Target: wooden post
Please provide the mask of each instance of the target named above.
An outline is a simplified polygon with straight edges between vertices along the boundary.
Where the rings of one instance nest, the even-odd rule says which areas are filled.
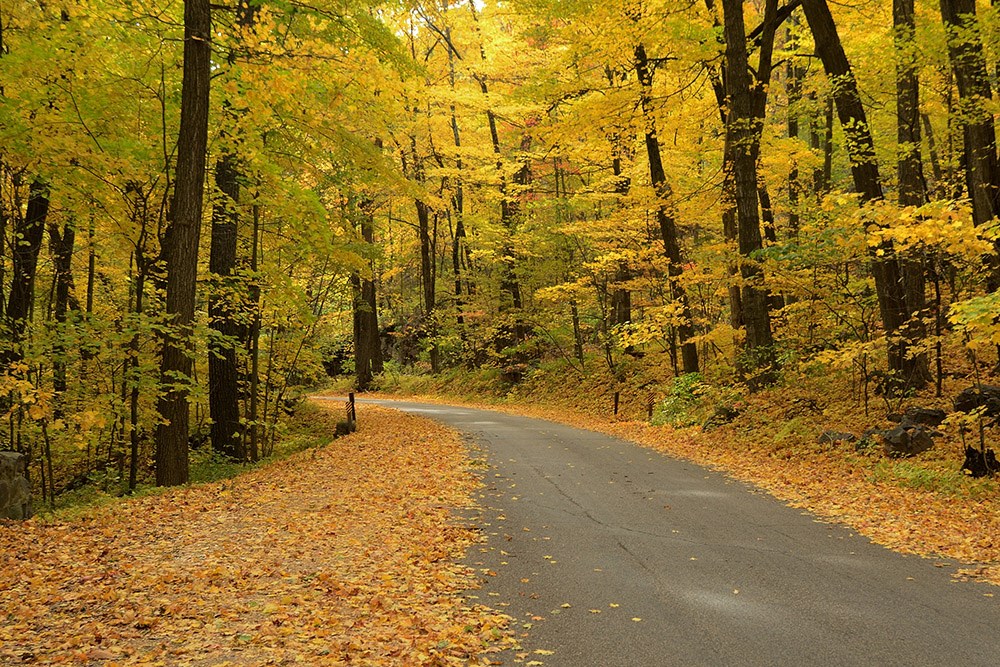
[[[356,427],[355,394],[351,391],[346,405],[347,419],[349,425],[352,432]]]
[[[619,412],[620,392],[616,391],[614,394],[614,415],[617,416]]]

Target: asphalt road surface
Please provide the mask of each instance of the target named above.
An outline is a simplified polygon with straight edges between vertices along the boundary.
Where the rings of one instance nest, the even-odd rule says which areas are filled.
[[[522,657],[506,653],[499,658],[506,666],[537,661],[548,667],[653,667],[673,665],[1000,665],[1000,587],[952,580],[957,563],[900,555],[873,544],[844,527],[823,523],[746,485],[708,470],[605,435],[544,421],[466,408],[392,401],[372,401],[438,420],[468,434],[485,482],[481,514],[475,517],[489,538],[469,559],[482,573],[484,588],[473,593],[479,601],[510,614],[523,637]]]

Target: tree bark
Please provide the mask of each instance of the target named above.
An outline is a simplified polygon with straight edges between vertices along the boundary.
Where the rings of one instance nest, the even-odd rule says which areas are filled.
[[[242,445],[242,428],[239,404],[239,372],[236,348],[246,334],[238,319],[242,303],[242,286],[233,276],[237,263],[239,214],[236,208],[240,199],[240,187],[235,155],[227,152],[215,162],[215,176],[218,198],[213,206],[209,266],[213,281],[213,289],[209,299],[209,324],[215,334],[209,338],[208,351],[210,434],[213,450],[230,459],[239,460],[245,458]]]
[[[11,282],[6,311],[6,323],[9,330],[9,342],[10,348],[5,350],[0,358],[5,366],[23,359],[22,344],[34,298],[34,285],[39,253],[41,248],[49,207],[49,188],[41,179],[35,178],[30,184],[26,211],[23,217],[19,215],[15,220],[12,260]]]
[[[960,121],[963,127],[964,157],[967,191],[972,203],[974,224],[978,226],[991,220],[1000,213],[1000,166],[997,159],[996,134],[992,113],[986,105],[992,98],[991,86],[977,19],[975,0],[941,0],[940,5],[943,22],[948,33],[948,50],[960,98]],[[994,255],[987,262],[987,286],[989,291],[1000,289],[1000,242],[995,242]]]
[[[240,320],[245,286],[234,276],[238,257],[239,207],[241,192],[238,148],[226,147],[215,163],[215,181],[218,192],[213,208],[209,268],[213,278],[213,289],[209,296],[209,325],[214,331],[208,346],[210,437],[214,451],[233,460],[246,459],[240,409],[240,370],[236,348],[245,344],[250,328]],[[229,65],[236,62],[238,50],[247,30],[252,29],[259,7],[247,0],[238,0],[235,9],[235,26],[237,33],[228,55]],[[227,99],[222,100],[223,114],[234,125],[238,115]],[[231,139],[225,129],[223,139]]]
[[[195,305],[198,253],[206,169],[207,137],[211,67],[211,6],[209,0],[184,0],[184,18],[185,30],[180,129],[178,139],[174,198],[164,244],[167,274],[166,279],[165,311],[168,326],[164,334],[161,361],[162,393],[157,405],[161,421],[156,430],[156,482],[161,486],[185,484],[189,477],[188,454],[189,409],[188,398],[193,365],[192,330]]]
[[[679,280],[683,272],[683,263],[675,219],[669,203],[672,193],[662,162],[660,145],[652,112],[652,93],[653,71],[643,44],[634,47],[634,66],[640,85],[640,101],[645,123],[644,141],[649,165],[651,183],[658,198],[656,216],[664,246],[665,254],[669,261],[668,278],[673,298],[680,306],[681,313],[677,331],[681,344],[682,369],[684,373],[695,373],[700,369],[696,344],[690,340],[694,337],[693,321],[686,294]]]
[[[919,82],[915,49],[914,0],[893,0],[896,57],[898,172],[898,201],[901,206],[922,206],[926,201],[925,181],[923,176],[921,153],[921,122],[919,110]],[[906,347],[917,346],[926,335],[926,327],[922,320],[926,315],[926,292],[923,262],[918,253],[912,253],[900,261],[907,310],[909,318],[900,334],[906,338]],[[907,354],[902,360],[902,375],[908,386],[921,389],[930,379],[928,360],[925,354]]]
[[[54,316],[56,328],[55,342],[53,344],[53,389],[56,396],[54,418],[59,419],[62,414],[62,406],[59,398],[67,389],[67,367],[66,350],[64,341],[66,333],[65,328],[70,307],[73,283],[71,266],[75,242],[75,231],[72,224],[65,224],[61,230],[55,225],[49,225],[49,233],[55,276],[55,293]]]
[[[726,143],[732,146],[729,163],[724,167],[733,184],[738,232],[738,245],[741,258],[741,294],[744,324],[746,332],[741,369],[755,386],[766,383],[772,378],[775,359],[767,292],[763,285],[763,271],[753,256],[762,249],[758,202],[759,198],[757,168],[765,102],[763,90],[768,81],[759,81],[759,89],[752,81],[748,59],[742,0],[723,0],[727,74],[725,84],[728,101],[726,129]],[[770,41],[762,37],[762,62],[764,71],[758,71],[758,76],[769,76],[770,65],[766,42],[773,42],[773,27]],[[777,0],[768,0],[765,12],[765,24],[774,20]]]
[[[359,391],[368,391],[374,375],[383,371],[383,360],[379,335],[376,290],[374,278],[354,273],[351,278],[353,294],[353,329],[354,333],[356,385]],[[362,238],[370,248],[374,243],[374,226],[372,217],[367,205],[363,203],[360,226]],[[375,271],[373,262],[370,270]]]

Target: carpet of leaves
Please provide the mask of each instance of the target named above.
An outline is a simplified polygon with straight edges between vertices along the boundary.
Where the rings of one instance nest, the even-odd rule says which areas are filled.
[[[479,535],[455,518],[454,509],[469,506],[477,478],[468,470],[465,449],[457,435],[426,420],[371,406],[360,408],[358,433],[224,482],[185,488],[117,504],[72,521],[0,523],[0,664],[147,665],[479,665],[510,641],[506,617],[484,607],[469,606],[460,593],[476,585],[474,573],[457,563]]]

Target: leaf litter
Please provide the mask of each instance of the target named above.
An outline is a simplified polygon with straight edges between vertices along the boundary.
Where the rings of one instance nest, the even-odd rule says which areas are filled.
[[[0,664],[145,665],[488,665],[490,655],[514,644],[507,616],[463,599],[462,592],[478,586],[474,571],[457,563],[481,535],[455,519],[454,509],[471,506],[477,478],[469,468],[466,449],[457,434],[428,420],[373,406],[362,406],[358,433],[223,482],[169,490],[163,494],[121,502],[74,521],[0,523]]]

